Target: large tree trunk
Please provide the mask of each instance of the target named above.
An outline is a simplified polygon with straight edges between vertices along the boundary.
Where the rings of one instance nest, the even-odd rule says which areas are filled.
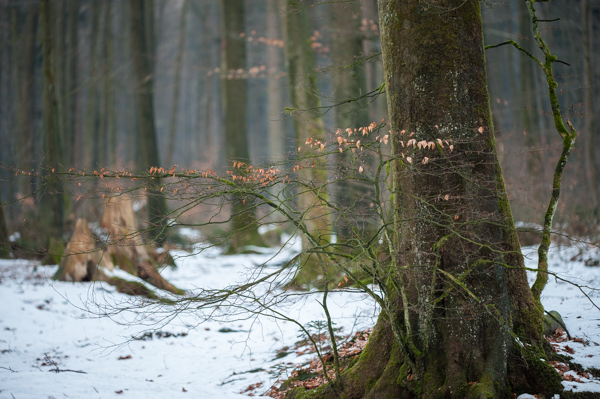
[[[393,163],[395,216],[389,274],[381,279],[386,282],[382,313],[366,348],[356,364],[344,375],[337,389],[346,398],[418,397],[461,398],[508,398],[525,391],[542,393],[547,397],[562,390],[561,378],[542,356],[542,308],[534,300],[528,285],[500,168],[497,158],[487,88],[479,1],[450,0],[436,3],[434,7],[419,1],[382,0],[379,4],[384,68],[392,135],[392,153],[398,157]],[[412,140],[438,143],[437,139],[452,141],[453,150],[444,142],[433,149],[409,148],[408,137],[413,131]],[[315,397],[336,397],[330,386],[316,392]]]
[[[160,164],[157,143],[153,101],[154,83],[154,44],[152,2],[151,0],[130,0],[130,36],[133,64],[133,68],[136,84],[136,103],[141,155],[140,168],[148,170],[149,168]],[[166,204],[164,198],[159,190],[149,190],[148,206],[150,217],[150,234],[158,243],[162,243],[166,237],[164,229],[165,223]],[[156,186],[160,185],[160,178],[155,178],[151,181]]]
[[[221,71],[222,99],[225,116],[225,141],[227,161],[250,162],[247,128],[247,64],[244,15],[245,13],[244,0],[221,0],[220,8],[221,12],[222,44]],[[229,253],[247,245],[265,245],[258,231],[258,226],[252,202],[234,194],[232,200],[231,235]]]

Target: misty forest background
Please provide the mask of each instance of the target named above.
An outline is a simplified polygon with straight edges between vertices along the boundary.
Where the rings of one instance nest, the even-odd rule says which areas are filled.
[[[76,201],[75,183],[65,182],[59,189],[68,194],[59,209],[52,199],[52,186],[43,187],[35,172],[42,175],[52,168],[87,170],[147,170],[152,166],[204,169],[231,166],[231,160],[249,158],[252,165],[293,156],[296,146],[294,118],[285,108],[303,108],[291,100],[303,89],[324,107],[353,99],[359,99],[331,109],[322,108],[325,131],[359,127],[388,118],[385,93],[360,98],[379,89],[383,82],[376,0],[316,3],[275,0],[0,0],[0,196],[9,233],[19,231],[18,246],[29,251],[47,247],[49,236],[67,240],[79,216],[95,222],[102,216],[98,200]],[[563,111],[580,134],[565,174],[557,221],[569,233],[592,235],[600,214],[600,124],[599,79],[600,41],[600,2],[563,0],[538,5],[543,19],[561,19],[544,25],[545,40],[561,60],[571,65],[554,64]],[[555,132],[541,69],[509,45],[486,51],[489,90],[499,156],[516,221],[541,225],[550,194],[553,171],[563,145]],[[521,1],[486,2],[483,11],[485,45],[512,39],[536,54],[525,3]],[[311,50],[302,52],[298,43],[308,43]],[[295,73],[295,84],[290,84],[290,73]],[[54,85],[44,86],[48,78]],[[192,217],[204,217],[197,211]]]

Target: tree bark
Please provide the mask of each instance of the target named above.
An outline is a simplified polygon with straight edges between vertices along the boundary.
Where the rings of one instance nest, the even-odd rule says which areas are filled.
[[[389,269],[384,277],[382,313],[366,348],[356,364],[343,375],[336,395],[349,398],[413,397],[468,398],[507,398],[523,392],[538,392],[547,397],[562,391],[561,377],[549,364],[542,348],[542,307],[534,299],[528,286],[521,253],[497,157],[487,88],[480,7],[479,1],[448,0],[431,4],[418,1],[383,0],[379,3],[384,69],[392,136],[394,225],[390,230],[392,247]],[[411,139],[436,143],[435,148],[421,149],[409,145]],[[332,387],[323,387],[310,397],[336,397]]]
[[[140,169],[147,170],[151,167],[160,165],[157,143],[153,101],[154,83],[154,58],[155,56],[152,23],[153,16],[151,4],[152,0],[130,0],[130,36],[133,67],[136,85],[135,95],[141,154]],[[166,212],[166,204],[164,198],[159,190],[149,190],[148,202],[150,225],[149,233],[158,243],[162,243],[166,238],[164,228],[166,222],[164,216]],[[160,179],[155,177],[152,181],[154,186],[160,186]]]
[[[225,140],[227,162],[237,161],[249,164],[250,160],[247,127],[247,93],[248,89],[247,74],[247,61],[244,17],[245,13],[244,0],[221,0],[220,5],[222,37],[221,76],[222,102],[225,115]],[[229,251],[232,252],[246,245],[265,245],[259,233],[254,209],[250,200],[234,194],[232,200],[231,234]]]

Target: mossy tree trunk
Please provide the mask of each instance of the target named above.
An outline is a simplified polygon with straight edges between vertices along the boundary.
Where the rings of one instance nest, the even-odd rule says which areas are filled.
[[[307,10],[299,10],[300,6],[295,0],[281,0],[282,16],[282,25],[285,47],[285,58],[291,102],[294,109],[293,118],[296,143],[296,147],[306,149],[306,140],[310,138],[325,141],[325,135],[323,123],[319,108],[321,103],[318,91],[315,54],[311,46],[311,33]],[[307,182],[319,190],[310,190],[309,186],[298,188],[298,205],[300,210],[305,213],[303,219],[308,231],[316,238],[315,243],[310,243],[306,236],[302,237],[302,247],[306,250],[317,244],[324,245],[329,242],[333,227],[331,215],[329,211],[323,204],[329,197],[327,182],[327,158],[319,159],[312,159],[303,163],[304,168],[296,172],[299,180]],[[305,256],[301,261],[302,265],[299,273],[295,279],[295,284],[310,284],[316,281],[317,276],[324,274],[316,256]],[[315,167],[309,166],[314,161]],[[303,153],[298,153],[301,158]]]
[[[432,5],[418,1],[382,0],[379,4],[383,57],[392,135],[392,152],[398,156],[393,165],[394,207],[393,248],[382,313],[366,348],[356,364],[343,375],[336,393],[329,387],[320,388],[312,397],[381,398],[386,397],[409,398],[508,398],[523,392],[543,393],[546,397],[562,391],[561,376],[542,358],[542,307],[534,299],[528,285],[519,246],[499,164],[497,160],[487,87],[479,1],[448,0]],[[407,149],[408,134],[417,141],[452,140],[453,150],[444,142],[433,149]]]
[[[140,138],[139,147],[140,145],[141,158],[139,168],[147,170],[151,167],[160,165],[157,142],[153,103],[154,85],[154,64],[155,50],[154,42],[152,0],[129,0],[130,26],[130,39],[134,74],[136,85],[135,94],[138,126]],[[165,227],[166,202],[159,189],[148,189],[149,229],[150,236],[160,244],[166,239]],[[160,178],[153,178],[152,185],[156,187],[160,185]]]
[[[221,68],[221,91],[225,122],[225,138],[226,156],[228,162],[236,161],[249,164],[250,160],[247,127],[247,96],[248,88],[247,75],[246,35],[244,18],[245,12],[244,0],[221,0],[220,5],[222,37]],[[229,252],[234,252],[246,245],[266,246],[258,231],[258,226],[252,200],[233,193],[232,201],[231,232]]]

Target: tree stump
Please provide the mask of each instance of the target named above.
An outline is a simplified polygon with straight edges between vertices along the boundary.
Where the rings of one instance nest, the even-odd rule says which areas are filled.
[[[159,273],[157,269],[162,264],[173,263],[167,252],[159,253],[152,244],[144,244],[135,216],[132,199],[127,194],[106,199],[101,226],[103,231],[103,237],[95,237],[89,228],[85,219],[78,219],[74,233],[65,250],[65,255],[62,259],[59,269],[53,278],[57,280],[68,281],[104,281],[116,286],[118,291],[134,295],[144,294],[151,297],[155,295],[148,289],[137,283],[109,276],[105,273],[103,268],[112,271],[116,266],[130,274],[138,277],[158,288],[177,294],[183,294],[183,291],[177,288],[165,280]]]

